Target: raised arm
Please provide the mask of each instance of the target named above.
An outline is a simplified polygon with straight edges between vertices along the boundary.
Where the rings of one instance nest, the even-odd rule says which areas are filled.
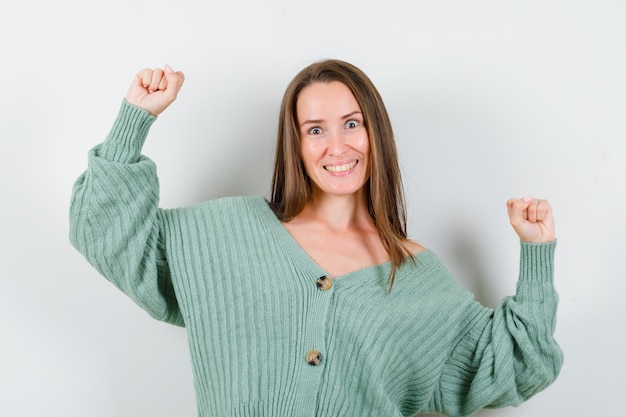
[[[553,265],[555,242],[554,220],[550,204],[545,200],[526,198],[508,200],[507,205],[510,222],[521,241],[520,269],[516,295],[505,298],[496,310],[487,309],[476,302],[467,307],[458,326],[458,336],[443,368],[439,384],[433,395],[429,411],[439,412],[449,416],[468,416],[483,408],[495,408],[512,405],[518,405],[549,386],[559,374],[563,361],[563,353],[554,338],[558,297],[553,284]]]
[[[150,128],[156,117],[175,100],[184,79],[183,74],[166,67],[165,71],[158,69],[140,71],[135,78],[111,130],[104,142],[94,147],[89,153],[87,170],[79,177],[74,186],[70,206],[70,241],[101,274],[123,291],[139,305],[157,319],[179,325],[184,325],[171,280],[163,239],[162,213],[159,207],[159,188],[155,164],[141,154],[141,149]]]

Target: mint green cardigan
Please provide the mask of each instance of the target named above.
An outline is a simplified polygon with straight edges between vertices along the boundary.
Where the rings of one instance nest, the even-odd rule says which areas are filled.
[[[124,102],[107,140],[90,151],[88,168],[74,184],[70,213],[70,241],[98,271],[156,319],[187,328],[199,416],[334,417],[411,416],[419,412],[436,412],[451,416],[467,416],[484,407],[499,407],[519,404],[554,382],[562,363],[562,352],[553,338],[557,300],[553,282],[553,257],[555,244],[521,244],[520,274],[515,296],[505,298],[496,310],[485,308],[457,284],[433,252],[427,249],[399,268],[391,293],[388,286],[390,263],[368,267],[334,279],[329,290],[318,287],[318,278],[327,275],[297,244],[261,197],[235,197],[219,199],[181,209],[160,209],[158,182],[154,163],[139,153],[155,116]],[[310,351],[319,353],[317,365],[308,364]]]

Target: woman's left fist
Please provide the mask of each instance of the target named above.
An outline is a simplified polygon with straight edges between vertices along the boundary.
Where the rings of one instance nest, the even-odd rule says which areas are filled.
[[[533,243],[550,242],[555,240],[555,227],[552,209],[548,201],[543,199],[534,199],[530,197],[519,199],[509,199],[507,202],[507,209],[510,222],[513,228],[523,242]]]

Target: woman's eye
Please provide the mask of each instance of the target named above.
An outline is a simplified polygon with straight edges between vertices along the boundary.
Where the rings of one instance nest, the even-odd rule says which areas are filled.
[[[359,122],[355,120],[350,120],[345,124],[346,128],[351,129],[353,129],[359,126]]]
[[[314,135],[318,135],[322,133],[322,132],[321,128],[317,127],[316,127],[309,129],[309,134]]]

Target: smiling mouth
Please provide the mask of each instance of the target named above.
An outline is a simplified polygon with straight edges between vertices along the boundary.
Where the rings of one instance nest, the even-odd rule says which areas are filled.
[[[341,173],[346,172],[354,168],[358,162],[358,160],[356,160],[352,162],[347,164],[339,165],[327,165],[323,168],[330,172],[335,173]]]

